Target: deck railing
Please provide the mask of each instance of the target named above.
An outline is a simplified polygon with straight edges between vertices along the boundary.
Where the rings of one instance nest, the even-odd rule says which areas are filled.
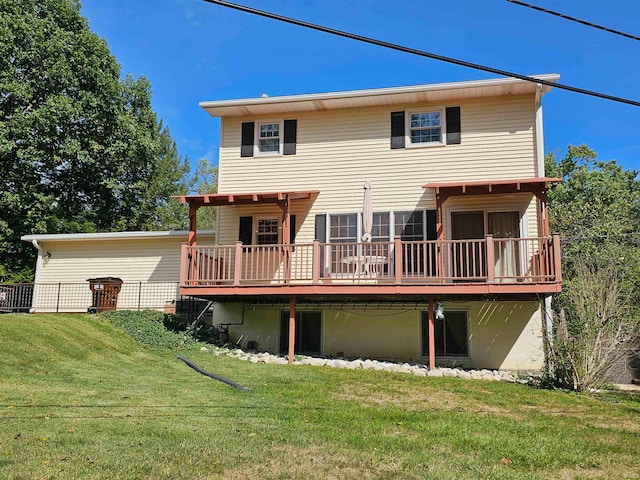
[[[183,246],[182,257],[181,286],[241,286],[334,283],[357,283],[420,284],[485,282],[490,283],[561,283],[559,235],[550,237],[505,239],[488,236],[483,239],[465,240],[404,241],[361,243],[322,243],[318,242],[290,245],[246,246],[239,242],[234,245],[208,246]]]

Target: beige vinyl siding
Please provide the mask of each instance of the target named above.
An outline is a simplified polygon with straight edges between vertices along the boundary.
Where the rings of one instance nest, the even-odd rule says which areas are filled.
[[[539,370],[543,364],[540,304],[534,301],[468,302],[455,302],[445,301],[445,311],[467,311],[468,321],[469,355],[461,358],[450,357],[438,359],[438,364],[443,365],[512,370]],[[368,308],[322,309],[322,355],[327,356],[343,355],[350,358],[372,358],[423,363],[428,363],[428,359],[421,356],[421,311],[427,311],[427,304],[421,308],[385,310],[377,305],[372,305]],[[230,327],[231,341],[245,347],[248,341],[257,342],[260,349],[276,353],[279,347],[279,329],[280,309],[260,309],[258,305],[256,309],[246,309],[243,326]]]
[[[102,240],[44,240],[40,242],[42,250],[51,252],[51,258],[42,261],[35,305],[36,311],[55,311],[58,305],[66,311],[85,311],[91,304],[91,293],[86,279],[100,277],[117,277],[122,279],[125,284],[118,298],[118,308],[137,308],[138,304],[161,307],[158,303],[174,300],[177,296],[177,284],[179,280],[181,247],[187,241],[186,237],[118,239]],[[202,234],[198,236],[205,243],[214,243],[214,236]],[[139,283],[145,284],[141,289]]]
[[[314,217],[316,213],[344,213],[360,211],[362,207],[363,183],[367,180],[372,182],[374,211],[396,211],[435,207],[434,191],[421,188],[424,183],[535,177],[536,171],[534,132],[535,120],[535,107],[533,94],[485,99],[471,99],[460,101],[462,144],[398,149],[390,150],[390,112],[420,108],[444,107],[452,105],[404,105],[309,112],[287,115],[282,118],[297,118],[297,155],[240,157],[241,122],[258,121],[259,117],[224,118],[221,138],[219,192],[223,193],[295,190],[319,190],[320,194],[313,202],[293,202],[293,209],[308,214],[306,223],[298,217],[299,241],[313,241]],[[219,243],[225,244],[237,241],[238,216],[261,214],[268,211],[280,212],[277,208],[261,206],[252,208],[238,207],[220,209],[219,228]]]

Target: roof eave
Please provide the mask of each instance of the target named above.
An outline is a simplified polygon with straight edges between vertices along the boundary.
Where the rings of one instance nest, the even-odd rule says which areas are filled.
[[[33,234],[21,236],[20,239],[26,242],[31,242],[34,240],[39,242],[48,241],[93,241],[98,240],[102,241],[123,240],[148,239],[156,239],[182,237],[187,238],[189,231],[134,231],[132,232],[113,232],[91,233],[57,234]],[[204,235],[215,235],[215,231],[200,231],[199,234]]]
[[[282,96],[238,99],[200,102],[199,105],[213,117],[218,117],[256,114],[255,107],[263,107],[270,106],[274,108],[280,105],[287,106],[286,111],[291,111],[292,105],[313,103],[313,107],[306,106],[305,108],[319,110],[328,108],[323,102],[331,101],[335,104],[345,103],[344,107],[337,106],[331,108],[347,108],[346,102],[355,99],[370,99],[372,106],[382,97],[400,96],[448,90],[452,91],[488,87],[494,87],[518,85],[525,85],[530,82],[520,79],[507,77],[485,80],[479,80],[419,85],[373,89],[318,93]],[[530,77],[550,82],[555,82],[561,77],[557,74],[543,74]],[[549,91],[551,87],[544,85],[543,92]]]

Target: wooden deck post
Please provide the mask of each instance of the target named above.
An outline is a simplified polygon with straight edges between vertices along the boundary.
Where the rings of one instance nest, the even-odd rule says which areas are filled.
[[[233,282],[233,286],[239,286],[241,278],[242,272],[242,257],[243,243],[239,240],[235,245],[234,265]]]
[[[197,228],[197,211],[200,205],[194,204],[189,204],[189,223],[188,246],[196,246]]]
[[[541,225],[540,232],[539,234],[543,237],[549,236],[549,218],[548,199],[546,193],[542,192],[537,195],[540,203]]]
[[[428,315],[429,315],[428,335],[429,349],[429,370],[433,370],[436,368],[435,359],[435,333],[434,302],[432,296],[429,299]]]
[[[560,234],[556,233],[552,235],[553,247],[553,256],[555,280],[558,284],[562,282],[561,261],[560,238]]]
[[[291,248],[290,244],[291,232],[291,218],[289,197],[288,196],[283,200],[277,202],[282,211],[282,235],[284,270],[284,283],[289,284],[291,277]]]
[[[294,360],[295,344],[295,334],[296,300],[296,296],[291,296],[290,299],[289,329],[288,359],[288,363],[292,364]]]
[[[446,245],[443,241],[445,237],[443,217],[443,204],[449,198],[437,192],[436,195],[436,227],[437,241],[436,245],[437,265],[437,276],[440,277],[440,282],[444,284],[445,280],[445,257],[444,259]]]
[[[487,279],[487,283],[493,283],[495,280],[495,250],[494,246],[493,235],[486,235],[486,257]]]
[[[400,238],[396,238],[394,241],[394,265],[395,283],[399,285],[402,281],[402,266],[403,260],[402,243]]]
[[[312,273],[312,281],[315,285],[319,283],[320,275],[320,244],[319,240],[314,240],[313,244]]]
[[[191,254],[188,246],[183,244],[181,247],[181,257],[179,285],[187,285],[187,281],[191,279],[189,274],[190,268],[190,259],[189,257]]]

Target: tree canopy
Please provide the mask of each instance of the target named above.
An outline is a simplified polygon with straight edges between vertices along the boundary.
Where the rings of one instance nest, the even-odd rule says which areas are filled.
[[[167,128],[159,121],[151,106],[151,85],[145,77],[121,76],[120,67],[105,41],[91,32],[87,21],[80,13],[80,2],[71,0],[0,0],[0,164],[3,170],[0,179],[0,275],[17,275],[34,267],[34,248],[18,239],[24,234],[41,233],[64,233],[172,228],[184,227],[187,215],[169,199],[170,195],[187,193],[189,162],[181,158]]]
[[[564,182],[549,192],[550,218],[550,230],[562,233],[563,270],[570,281],[575,261],[579,258],[589,259],[592,263],[603,265],[613,262],[625,282],[632,282],[635,287],[640,287],[640,184],[637,171],[623,169],[615,160],[606,161],[598,160],[596,153],[585,145],[577,146],[570,145],[564,157],[558,161],[553,154],[547,155],[545,169],[548,176],[564,178]],[[640,288],[633,288],[640,294]]]
[[[552,340],[548,346],[548,373],[556,385],[581,390],[601,386],[607,379],[608,373],[639,348],[640,336],[640,183],[637,172],[624,169],[614,161],[600,161],[594,151],[583,145],[568,147],[566,154],[560,161],[550,154],[546,159],[546,172],[549,176],[562,177],[565,181],[549,193],[551,230],[562,234],[563,291],[555,300],[556,319]]]

